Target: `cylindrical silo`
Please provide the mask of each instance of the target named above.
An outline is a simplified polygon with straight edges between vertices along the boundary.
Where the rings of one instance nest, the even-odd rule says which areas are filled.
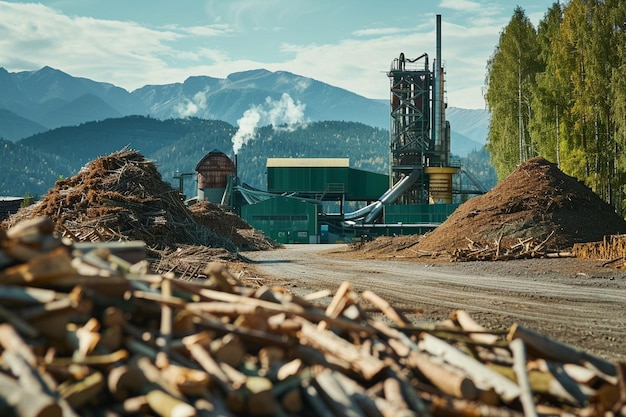
[[[224,153],[216,149],[205,155],[195,168],[198,175],[198,201],[209,201],[220,205],[230,177],[235,177],[235,165],[231,159]]]
[[[452,176],[458,172],[458,168],[450,167],[428,167],[424,170],[428,177],[429,199],[431,203],[435,203],[442,202],[447,204],[452,203]]]

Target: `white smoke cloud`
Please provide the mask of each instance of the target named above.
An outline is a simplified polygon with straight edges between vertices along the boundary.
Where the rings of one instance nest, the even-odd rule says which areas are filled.
[[[196,116],[200,112],[206,110],[206,96],[208,91],[200,91],[193,96],[191,100],[187,99],[182,103],[175,106],[174,111],[182,118]]]
[[[270,125],[275,129],[285,129],[291,131],[295,130],[298,126],[305,122],[304,116],[304,112],[306,105],[299,101],[295,102],[287,93],[283,93],[280,100],[274,100],[267,96],[264,105],[254,106],[244,112],[243,116],[237,121],[239,128],[232,139],[234,155],[238,154],[242,147],[255,137],[255,132],[258,126]]]
[[[241,148],[245,144],[254,137],[255,131],[258,124],[261,119],[261,115],[254,106],[253,108],[246,110],[241,118],[237,122],[239,129],[233,137],[232,139],[234,155],[237,155]]]

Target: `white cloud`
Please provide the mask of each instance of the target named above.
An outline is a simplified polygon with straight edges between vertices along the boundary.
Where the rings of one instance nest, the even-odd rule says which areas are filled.
[[[444,0],[440,2],[440,7],[454,10],[463,11],[473,11],[478,10],[483,7],[480,3],[475,2],[466,0]]]
[[[355,36],[379,36],[394,35],[407,32],[407,29],[404,29],[392,27],[385,28],[379,28],[365,29],[354,31],[353,34]]]
[[[204,37],[220,37],[228,35],[232,33],[233,29],[229,25],[223,24],[214,24],[216,25],[200,26],[182,27],[178,25],[168,25],[164,26],[165,29],[195,36]]]
[[[402,51],[409,58],[419,57],[422,53],[429,53],[429,64],[431,69],[436,51],[435,26],[434,19],[429,30],[416,31],[392,36],[382,36],[366,40],[350,39],[337,44],[315,45],[284,45],[284,49],[296,55],[289,62],[281,64],[282,69],[313,78],[356,92],[369,98],[386,99],[389,95],[389,81],[386,74],[390,68],[392,60],[398,57]],[[466,27],[443,22],[442,38],[442,59],[446,68],[447,94],[449,104],[454,107],[477,108],[484,108],[481,90],[484,79],[486,62],[490,55],[497,39],[492,35],[499,32],[500,26],[485,26],[477,28]],[[328,61],[333,65],[319,65]]]
[[[174,25],[149,28],[134,22],[106,20],[65,15],[58,11],[40,4],[0,2],[0,65],[10,71],[35,70],[48,65],[73,75],[112,83],[130,90],[149,84],[163,84],[183,81],[190,76],[203,75],[222,78],[234,72],[263,68],[274,71],[284,70],[349,90],[366,97],[384,99],[389,96],[389,82],[386,74],[393,59],[403,52],[408,57],[416,57],[425,52],[435,59],[435,18],[432,12],[421,15],[409,26],[390,26],[383,23],[377,28],[372,21],[367,28],[348,31],[344,40],[321,43],[298,43],[290,38],[275,52],[282,58],[248,59],[254,51],[254,39],[237,39],[245,15],[247,25],[252,15],[260,25],[268,9],[262,10],[256,1],[250,2],[219,3],[220,8],[213,7],[219,2],[208,2],[206,7],[209,24],[184,26]],[[456,16],[444,16],[442,32],[443,39],[442,54],[447,70],[447,95],[450,106],[476,108],[485,106],[480,92],[484,79],[486,62],[495,47],[501,29],[508,21],[508,12],[504,13],[496,6],[474,7],[479,3],[466,0],[443,0],[439,7],[463,11],[463,24],[455,24]],[[181,107],[181,115],[199,111],[195,100]],[[277,5],[286,3],[273,1],[271,10],[285,14]],[[298,6],[317,7],[315,3],[297,1]],[[275,30],[276,26],[268,22],[266,30]]]
[[[87,77],[102,81],[117,82],[124,79],[123,87],[146,84],[146,74],[165,68],[163,58],[175,55],[175,51],[167,44],[181,38],[182,35],[169,31],[152,30],[131,22],[102,20],[85,17],[70,17],[40,4],[17,4],[0,2],[0,65],[13,71],[38,69],[46,65],[60,69],[73,75]]]

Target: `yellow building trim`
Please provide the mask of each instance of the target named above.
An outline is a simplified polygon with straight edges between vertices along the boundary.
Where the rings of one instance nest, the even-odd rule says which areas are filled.
[[[349,167],[349,158],[267,158],[266,167]]]

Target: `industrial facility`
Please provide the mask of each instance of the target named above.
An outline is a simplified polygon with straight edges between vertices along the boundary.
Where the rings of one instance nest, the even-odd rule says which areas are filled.
[[[350,161],[346,158],[268,158],[266,165],[267,173],[267,190],[262,191],[245,186],[237,177],[237,163],[217,149],[209,153],[197,164],[198,199],[214,202],[236,212],[252,226],[262,231],[269,237],[280,243],[325,243],[346,242],[379,235],[422,234],[437,227],[459,206],[461,193],[458,178],[461,167],[459,163],[452,161],[450,150],[450,125],[445,116],[445,73],[441,58],[441,15],[436,16],[436,56],[430,68],[429,56],[425,53],[415,58],[407,58],[403,52],[393,61],[387,74],[390,82],[390,171],[387,175],[350,168]]]

